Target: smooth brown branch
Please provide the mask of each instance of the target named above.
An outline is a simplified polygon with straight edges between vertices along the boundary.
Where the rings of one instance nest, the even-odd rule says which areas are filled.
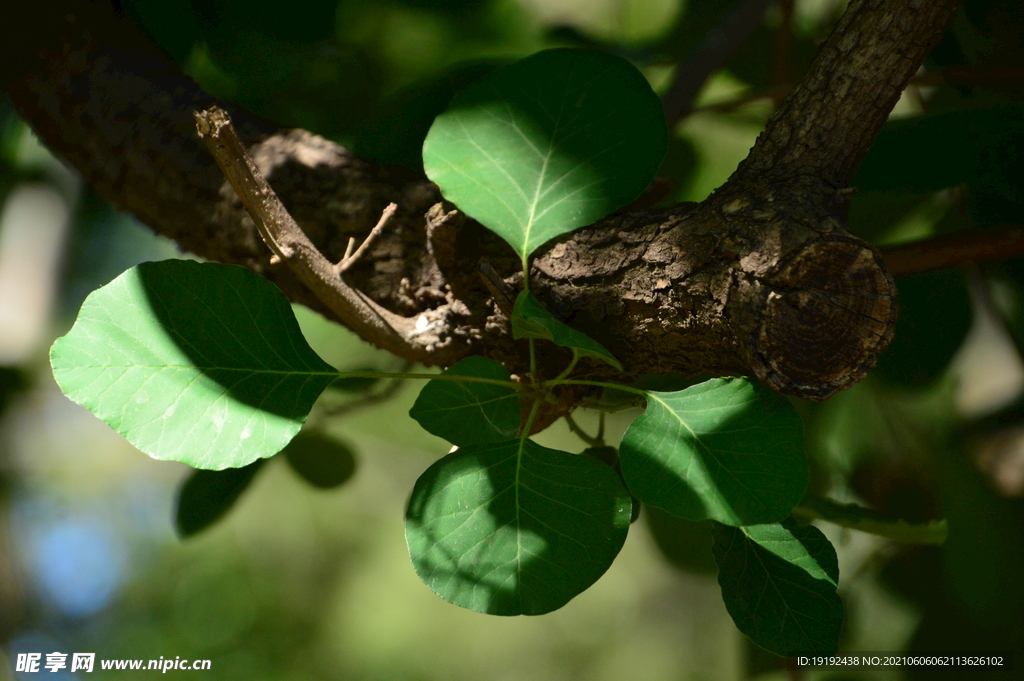
[[[395,214],[397,210],[397,204],[391,202],[383,211],[381,216],[377,223],[359,247],[353,251],[353,247],[355,242],[354,237],[350,239],[344,255],[341,260],[333,266],[339,276],[351,268],[367,250]]]
[[[1009,224],[985,229],[963,231],[881,249],[884,260],[893,276],[898,277],[947,268],[969,262],[981,262],[1024,257],[1024,225]]]
[[[285,263],[310,290],[345,324],[364,339],[403,358],[428,364],[445,364],[442,348],[417,341],[422,332],[417,326],[417,319],[403,317],[383,308],[372,300],[343,282],[335,265],[331,264],[312,243],[286,209],[264,178],[235,132],[228,113],[217,105],[195,114],[197,131],[227,178],[255,224],[262,238],[277,258]]]

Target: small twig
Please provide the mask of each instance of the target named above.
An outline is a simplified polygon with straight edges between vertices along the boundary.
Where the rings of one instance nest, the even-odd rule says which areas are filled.
[[[603,446],[603,440],[598,437],[593,437],[586,433],[575,421],[570,414],[565,414],[563,417],[567,424],[570,430],[582,440],[590,447]]]
[[[772,0],[742,0],[687,56],[683,63],[678,66],[673,82],[662,98],[663,110],[670,130],[692,111],[695,98],[711,74],[721,67],[736,50],[753,32],[762,20],[765,10]]]
[[[341,280],[335,268],[311,242],[286,209],[263,177],[235,132],[227,112],[216,105],[204,111],[194,113],[198,132],[245,207],[266,244],[280,261],[284,261],[297,276],[340,320],[364,339],[405,359],[430,365],[451,364],[459,357],[445,357],[446,350],[457,350],[454,346],[438,348],[414,341],[415,319],[403,317],[385,309],[359,291],[350,287]]]
[[[770,83],[773,87],[778,88],[790,85],[790,67],[793,39],[793,19],[795,4],[795,0],[780,0],[781,23],[775,34],[772,54]],[[776,104],[780,103],[784,95],[777,95]]]
[[[320,418],[326,418],[335,417],[387,401],[397,393],[404,384],[404,379],[392,379],[390,383],[382,390],[350,401],[343,404],[326,407],[320,412]],[[405,362],[397,373],[405,373],[412,367],[412,362]]]
[[[893,276],[898,277],[951,267],[967,262],[979,262],[1009,259],[1024,256],[1024,224],[1009,224],[985,229],[967,230],[881,249],[884,260]]]
[[[339,276],[348,270],[363,255],[397,211],[397,204],[391,202],[383,211],[381,216],[377,223],[359,247],[353,253],[351,250],[354,244],[354,239],[350,239],[344,256],[334,267]]]
[[[516,295],[495,270],[488,260],[482,258],[478,263],[477,268],[481,279],[487,288],[499,309],[509,318],[511,318]]]

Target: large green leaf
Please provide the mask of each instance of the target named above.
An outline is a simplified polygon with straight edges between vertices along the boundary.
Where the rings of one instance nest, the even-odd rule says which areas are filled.
[[[447,601],[475,611],[501,615],[539,615],[559,608],[594,583],[608,568],[624,543],[630,521],[631,507],[629,495],[612,469],[592,458],[549,449],[526,439],[465,447],[433,464],[417,481],[408,508],[406,530],[407,541],[416,573],[433,591]]]
[[[239,467],[279,452],[296,435],[318,395],[338,374],[309,348],[300,332],[287,299],[273,284],[241,267],[181,260],[171,260],[136,266],[88,296],[70,333],[54,342],[50,355],[55,378],[67,397],[83,405],[144,452],[157,459],[177,460],[205,470]]]
[[[550,239],[597,220],[637,197],[651,182],[667,148],[667,133],[660,102],[639,70],[621,58],[594,50],[558,49],[545,51],[496,70],[458,95],[432,125],[423,147],[424,167],[429,178],[438,184],[445,197],[509,242],[524,260],[533,250]]]
[[[434,379],[425,385],[409,413],[427,431],[460,446],[510,440],[516,436],[520,423],[520,411],[519,392],[512,387],[487,383],[454,381]],[[444,372],[445,376],[463,376],[506,381],[511,381],[508,371],[498,363],[483,357],[472,356],[462,360]]]
[[[597,358],[622,371],[622,365],[606,348],[583,333],[575,330],[557,319],[541,305],[540,301],[530,292],[525,290],[520,292],[515,301],[511,322],[513,336],[517,339],[530,338],[548,340],[559,346],[574,349],[580,356]]]
[[[802,654],[828,654],[836,651],[843,621],[843,605],[836,591],[839,575],[836,553],[822,533],[813,526],[801,527],[791,520],[782,522],[735,528],[715,523],[713,549],[719,569],[719,581],[726,606],[738,628],[760,646],[783,657],[792,657]]]
[[[729,525],[746,525],[777,521],[787,516],[800,500],[807,485],[808,465],[802,445],[802,422],[787,399],[743,378],[713,379],[676,393],[647,392],[647,410],[628,427],[620,447],[621,470],[632,493],[643,502],[694,522],[710,518]]]

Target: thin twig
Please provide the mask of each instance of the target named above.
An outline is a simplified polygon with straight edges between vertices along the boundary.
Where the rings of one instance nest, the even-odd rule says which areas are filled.
[[[391,202],[383,211],[381,216],[377,223],[359,247],[353,252],[349,252],[354,242],[351,238],[345,255],[334,267],[339,276],[348,270],[366,251],[397,211],[397,204]]]
[[[692,111],[695,98],[711,74],[720,68],[736,50],[753,32],[761,22],[766,8],[773,0],[742,0],[687,56],[683,63],[678,66],[673,82],[662,98],[663,111],[670,130]]]
[[[516,295],[498,274],[488,260],[482,258],[478,263],[477,268],[481,279],[491,294],[496,305],[507,317],[511,318]]]
[[[601,446],[604,444],[602,439],[599,437],[593,437],[587,434],[575,421],[570,414],[565,414],[563,417],[571,431],[587,444],[588,446],[593,447]]]
[[[983,229],[964,230],[919,241],[880,249],[892,276],[897,277],[952,267],[967,262],[979,262],[1009,259],[1024,256],[1024,224],[1010,224]]]
[[[392,379],[384,389],[347,402],[343,404],[325,407],[320,413],[321,417],[326,418],[335,417],[387,401],[397,393],[402,387],[405,379]],[[412,366],[412,362],[407,362],[397,372],[406,373]]]
[[[342,281],[334,267],[311,242],[286,209],[263,177],[235,132],[227,112],[216,105],[194,115],[198,132],[239,197],[267,245],[278,259],[285,262],[303,283],[345,324],[365,340],[408,360],[431,365],[454,363],[457,358],[443,356],[446,350],[414,341],[416,319],[403,317],[385,309],[359,291],[350,287]]]

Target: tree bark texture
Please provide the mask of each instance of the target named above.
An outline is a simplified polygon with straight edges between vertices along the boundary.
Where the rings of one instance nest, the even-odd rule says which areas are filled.
[[[846,186],[904,87],[951,20],[957,0],[854,0],[799,86],[772,117],[751,152],[730,180],[701,204],[684,204],[662,211],[614,215],[546,246],[532,261],[531,287],[554,314],[607,345],[626,366],[624,374],[586,364],[590,377],[624,381],[641,374],[752,374],[780,391],[818,400],[853,384],[869,371],[891,338],[895,315],[894,286],[877,250],[845,232]],[[216,103],[104,3],[64,0],[34,6],[24,29],[0,47],[0,80],[18,110],[50,148],[78,170],[98,193],[190,251],[209,259],[243,265],[273,280],[292,299],[329,315],[323,304],[282,264],[274,265],[250,218],[195,133],[193,113]],[[484,259],[514,288],[518,260],[499,239],[443,203],[436,187],[421,177],[360,159],[336,144],[303,130],[283,130],[228,105],[239,133],[260,170],[313,243],[333,262],[340,258],[350,237],[365,237],[388,202],[398,203],[399,213],[345,279],[378,303],[402,316],[420,318],[421,340],[444,364],[467,354],[485,354],[523,373],[525,350],[510,338],[507,317],[476,272]]]

